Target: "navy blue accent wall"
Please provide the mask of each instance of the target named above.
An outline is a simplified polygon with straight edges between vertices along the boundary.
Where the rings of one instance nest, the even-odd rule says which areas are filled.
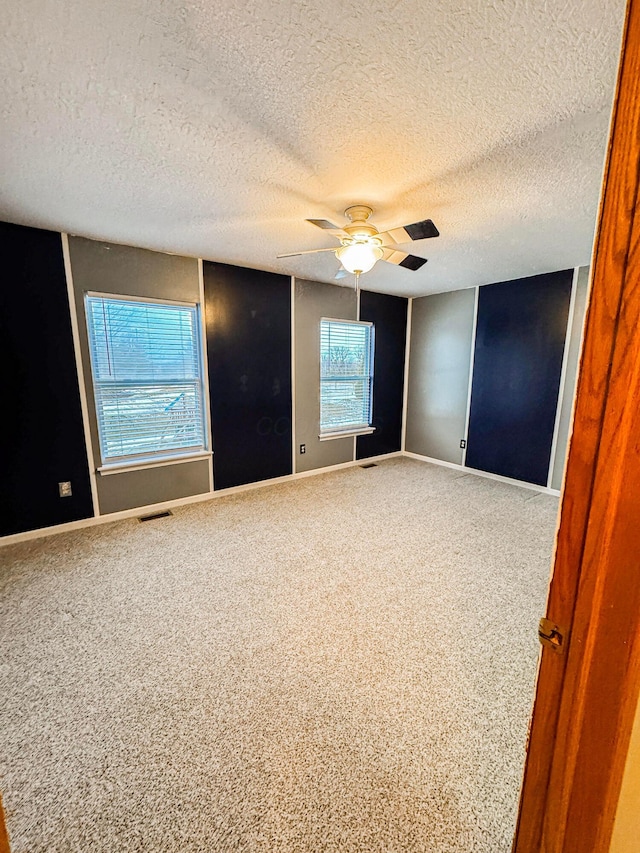
[[[292,404],[291,395],[291,280],[286,276],[204,261],[205,311],[214,459],[214,488],[221,489],[290,474],[292,470],[291,439]]]
[[[357,437],[356,458],[360,459],[401,450],[402,419],[407,312],[407,298],[366,291],[362,291],[360,298],[360,320],[374,322],[375,330],[374,381],[373,392],[373,425],[377,428],[373,434]]]
[[[91,492],[60,234],[0,222],[0,248],[5,274],[0,291],[0,378],[4,432],[1,448],[2,506],[0,513],[0,536],[82,519],[93,515]],[[72,496],[60,498],[58,483],[71,481]]]
[[[473,468],[540,485],[546,485],[548,474],[570,300],[573,271],[567,270],[486,286],[480,287],[466,465]]]

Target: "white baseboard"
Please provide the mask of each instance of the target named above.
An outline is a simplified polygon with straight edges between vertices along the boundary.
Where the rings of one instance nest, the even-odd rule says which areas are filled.
[[[542,486],[495,474],[468,467],[463,465],[425,456],[407,451],[404,451],[402,455],[409,458],[433,464],[458,470],[464,473],[478,476],[545,494],[549,494],[555,496],[560,496],[560,491],[546,486]]]
[[[39,529],[13,534],[0,538],[0,547],[125,519],[134,518],[191,504],[206,501],[282,483],[290,482],[309,477],[392,458],[404,457],[461,471],[461,472],[491,479],[541,493],[560,496],[559,490],[528,483],[441,460],[406,451],[398,451],[392,453],[345,462],[334,465],[252,483],[130,509]]]
[[[294,481],[304,478],[387,459],[404,455],[401,451],[357,460],[269,479],[192,496],[166,501],[52,526],[13,534],[0,538],[0,547],[98,525],[147,515],[162,511],[257,489],[272,485]]]
[[[438,465],[442,467],[446,467],[464,472],[466,470],[464,466],[458,463],[454,463],[447,461],[418,454],[408,451],[404,451],[403,456],[420,461]]]

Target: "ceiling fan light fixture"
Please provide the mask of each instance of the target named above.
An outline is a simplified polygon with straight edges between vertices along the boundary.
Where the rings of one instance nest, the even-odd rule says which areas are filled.
[[[349,272],[353,274],[357,273],[362,274],[371,270],[377,261],[381,259],[383,255],[383,251],[381,246],[366,242],[355,242],[343,246],[336,250],[336,255],[344,268]]]

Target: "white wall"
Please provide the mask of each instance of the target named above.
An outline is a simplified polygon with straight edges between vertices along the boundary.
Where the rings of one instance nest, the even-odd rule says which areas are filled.
[[[638,705],[624,773],[622,786],[609,853],[637,853],[640,848],[640,704]]]
[[[475,304],[475,289],[466,289],[413,299],[412,303],[406,436],[405,449],[409,452],[461,465],[464,453],[459,444],[465,436]]]

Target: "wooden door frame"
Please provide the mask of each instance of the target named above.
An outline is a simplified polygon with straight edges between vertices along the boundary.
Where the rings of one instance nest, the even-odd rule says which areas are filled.
[[[609,849],[624,767],[640,689],[640,597],[636,562],[640,549],[640,439],[640,211],[637,204],[640,179],[640,0],[628,0],[620,63],[591,276],[592,283],[574,413],[574,424],[567,464],[547,617],[559,625],[565,637],[563,651],[543,650],[513,853],[603,853]]]

